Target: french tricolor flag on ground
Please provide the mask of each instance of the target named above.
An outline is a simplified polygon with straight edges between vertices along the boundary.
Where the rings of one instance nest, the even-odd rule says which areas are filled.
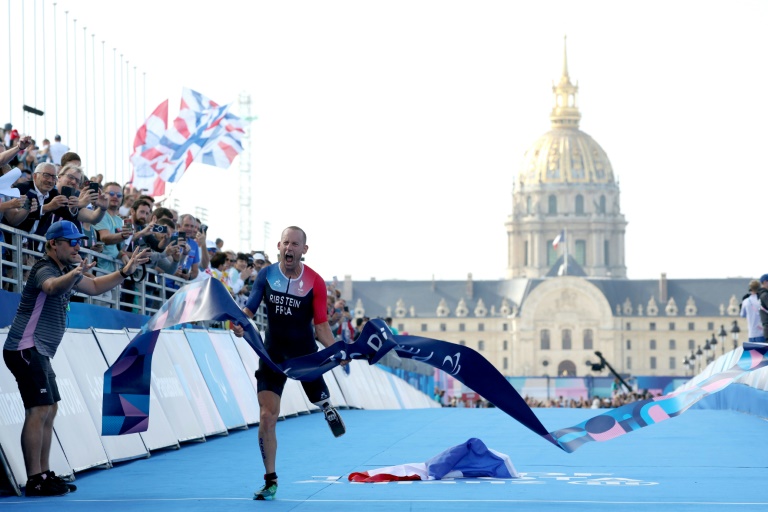
[[[553,248],[557,249],[559,245],[560,244],[565,242],[566,240],[566,236],[565,229],[563,229],[557,237],[552,241]]]
[[[501,453],[489,448],[479,438],[470,438],[467,442],[450,448],[442,452],[423,463],[411,463],[351,473],[348,477],[348,481],[360,483],[371,483],[395,481],[436,480],[451,478],[477,478],[481,477],[500,478],[520,478],[508,455]]]

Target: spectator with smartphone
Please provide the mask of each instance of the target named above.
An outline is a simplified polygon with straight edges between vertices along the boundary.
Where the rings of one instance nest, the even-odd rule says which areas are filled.
[[[122,187],[117,183],[111,182],[104,185],[104,194],[107,196],[108,206],[106,214],[94,227],[97,233],[98,238],[104,245],[103,254],[112,258],[117,259],[125,241],[132,235],[132,230],[126,226],[118,211],[123,200]],[[116,266],[114,262],[104,259],[100,259],[98,267],[106,272],[111,272],[115,270]]]
[[[199,247],[193,237],[197,234],[197,225],[195,217],[189,214],[185,214],[180,217],[181,224],[178,233],[175,237],[178,245],[181,250],[181,261],[174,275],[178,278],[186,280],[193,280],[197,278],[199,273],[200,257]],[[166,280],[166,287],[171,290],[175,290],[179,288],[178,282],[171,280]]]

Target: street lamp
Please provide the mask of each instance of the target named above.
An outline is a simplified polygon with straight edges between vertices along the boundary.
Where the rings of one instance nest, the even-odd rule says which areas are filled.
[[[697,349],[696,353],[698,364],[698,371],[700,374],[701,370],[701,361],[703,353],[701,346],[699,345]]]
[[[709,364],[710,360],[709,354],[712,349],[709,339],[705,339],[704,351],[705,357],[705,364]]]
[[[688,375],[687,371],[688,373],[689,362],[687,354],[683,359],[682,362],[683,367],[684,365],[685,371],[684,369],[686,377]]]
[[[689,357],[689,366],[691,370],[691,374],[694,375],[695,363],[695,361],[697,357],[694,350],[692,348],[690,356]]]
[[[712,349],[712,358],[713,362],[716,357],[716,346],[718,343],[714,333],[712,333],[712,337],[709,342],[710,345]]]
[[[725,338],[726,340],[727,334],[724,328],[724,325],[721,324],[721,327],[719,333],[718,331],[718,336],[720,339],[722,354],[724,354]]]
[[[734,350],[737,348],[740,329],[736,320],[733,320],[732,325],[732,327],[730,331],[732,335],[733,342],[733,346]]]

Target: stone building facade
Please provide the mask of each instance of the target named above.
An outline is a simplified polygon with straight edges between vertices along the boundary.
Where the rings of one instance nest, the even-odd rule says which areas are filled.
[[[746,324],[739,315],[741,300],[747,289],[749,278],[668,280],[662,273],[658,280],[627,280],[623,239],[627,223],[620,209],[620,192],[608,156],[595,140],[578,128],[581,115],[577,105],[578,87],[571,83],[564,53],[562,77],[553,87],[554,105],[550,115],[552,129],[537,140],[526,153],[512,195],[512,210],[505,223],[508,237],[508,263],[505,280],[475,282],[470,274],[465,281],[353,281],[349,275],[341,284],[342,292],[357,317],[392,317],[400,332],[464,344],[477,350],[507,376],[573,376],[598,375],[591,368],[597,350],[616,370],[629,375],[685,376],[699,371],[710,357],[718,356],[746,340]],[[555,249],[552,242],[563,232],[566,240]],[[692,368],[682,363],[693,358]]]

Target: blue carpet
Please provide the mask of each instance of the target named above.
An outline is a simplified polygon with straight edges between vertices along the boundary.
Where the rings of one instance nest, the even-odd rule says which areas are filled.
[[[764,443],[768,426],[760,418],[730,411],[692,410],[678,417],[605,443],[590,443],[570,455],[551,445],[496,409],[432,409],[424,410],[367,411],[341,410],[349,432],[335,440],[320,414],[304,415],[278,423],[278,470],[280,485],[276,502],[253,502],[252,493],[261,484],[263,469],[258,451],[256,427],[210,438],[204,443],[185,443],[180,450],[155,451],[150,458],[122,463],[109,470],[90,470],[77,475],[78,492],[63,497],[30,499],[13,497],[0,498],[1,510],[110,511],[217,511],[262,510],[281,511],[498,510],[681,511],[764,510],[768,502],[763,486],[768,479],[768,449]],[[509,455],[523,478],[516,480],[471,479],[450,481],[367,484],[349,483],[346,478],[350,472],[425,460],[447,448],[464,442],[473,436],[481,439],[491,448]],[[572,409],[539,409],[535,411],[549,430],[571,426],[595,415],[595,411]]]

